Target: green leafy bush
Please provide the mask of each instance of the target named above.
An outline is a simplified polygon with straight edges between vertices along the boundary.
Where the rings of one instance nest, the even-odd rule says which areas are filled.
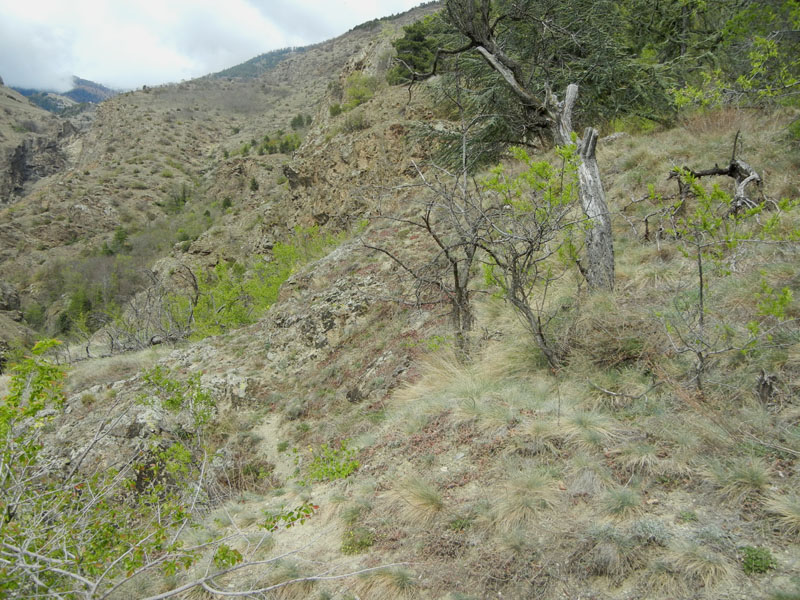
[[[356,71],[348,76],[346,80],[344,92],[346,100],[344,109],[349,110],[362,104],[372,98],[378,86],[378,82],[375,77],[369,76],[362,72]]]
[[[4,515],[0,529],[0,547],[4,548],[0,569],[0,597],[104,597],[126,581],[151,572],[170,575],[188,567],[198,558],[198,551],[184,547],[176,532],[190,525],[191,498],[197,474],[190,451],[181,443],[154,443],[148,451],[129,457],[107,457],[111,466],[82,473],[79,466],[99,459],[90,455],[93,445],[67,470],[53,472],[53,464],[43,453],[43,432],[64,405],[63,382],[66,371],[46,358],[46,353],[59,343],[53,339],[36,343],[30,354],[12,367],[9,393],[0,404],[0,509]],[[152,379],[180,395],[165,371]]]
[[[357,450],[353,448],[348,448],[346,440],[341,442],[339,448],[331,447],[324,443],[317,449],[311,449],[312,454],[310,462],[305,469],[306,478],[303,482],[311,482],[332,481],[338,479],[344,479],[357,470],[361,464],[355,457]]]
[[[173,314],[182,314],[191,332],[191,339],[200,339],[227,331],[254,322],[277,300],[280,288],[298,266],[322,256],[332,247],[343,239],[343,235],[321,234],[317,225],[306,228],[297,227],[287,242],[275,244],[271,262],[260,258],[246,263],[234,263],[220,262],[211,273],[202,272],[197,275],[197,291],[196,300],[186,294],[173,294],[170,299],[170,309]]]
[[[768,548],[746,546],[741,549],[742,555],[742,566],[745,573],[749,575],[754,574],[763,574],[777,567],[777,562]]]
[[[304,524],[320,507],[307,501],[294,509],[286,509],[274,512],[266,512],[266,517],[262,526],[269,531],[276,531],[282,525],[287,529],[292,527],[297,524]]]

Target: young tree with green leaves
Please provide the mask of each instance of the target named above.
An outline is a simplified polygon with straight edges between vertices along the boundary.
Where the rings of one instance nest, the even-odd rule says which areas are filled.
[[[776,203],[770,213],[763,203],[748,206],[737,203],[737,199],[716,186],[707,190],[692,172],[682,169],[676,172],[690,190],[693,205],[687,206],[687,193],[668,213],[670,221],[664,232],[675,237],[682,253],[695,264],[695,286],[675,296],[672,309],[660,315],[675,353],[694,355],[693,381],[699,394],[704,392],[706,374],[712,361],[719,356],[735,351],[748,352],[785,326],[787,321],[786,310],[792,298],[790,288],[775,290],[763,279],[759,293],[756,314],[744,322],[734,322],[714,306],[713,279],[731,275],[730,262],[742,245],[764,243],[795,243],[800,237],[800,232],[795,231],[786,236],[779,233],[779,225],[785,213],[796,208],[798,202],[783,200]]]

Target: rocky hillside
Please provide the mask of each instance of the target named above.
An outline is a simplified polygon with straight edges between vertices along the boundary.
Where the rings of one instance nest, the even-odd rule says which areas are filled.
[[[400,27],[436,8],[426,7],[286,56],[270,68],[126,93],[100,104],[88,129],[57,120],[8,91],[0,143],[28,148],[0,211],[0,330],[10,346],[34,335],[28,325],[69,338],[53,359],[69,364],[65,407],[42,429],[50,471],[92,477],[113,467],[131,475],[130,487],[113,500],[145,513],[173,491],[147,482],[180,480],[181,468],[199,474],[188,488],[194,525],[169,532],[182,548],[195,548],[191,565],[132,579],[108,597],[158,597],[233,564],[243,565],[177,597],[225,598],[225,590],[262,590],[253,597],[365,599],[570,598],[623,599],[646,598],[797,598],[800,591],[800,351],[797,260],[799,218],[789,199],[800,197],[800,153],[788,127],[798,116],[791,108],[762,111],[723,109],[684,115],[674,126],[642,131],[635,121],[619,124],[598,143],[598,159],[612,212],[618,278],[614,291],[588,292],[579,271],[569,266],[536,301],[564,360],[554,369],[492,278],[475,275],[476,310],[469,360],[459,354],[446,303],[420,302],[413,279],[389,254],[416,265],[430,257],[434,244],[414,221],[429,192],[418,171],[432,151],[412,133],[418,126],[456,127],[425,85],[391,88],[383,81]],[[81,301],[98,304],[96,282],[117,289],[121,319],[139,306],[166,307],[156,282],[179,280],[216,298],[215,315],[226,311],[226,289],[201,287],[216,276],[280,263],[282,252],[302,252],[325,234],[332,235],[295,262],[268,310],[246,324],[200,339],[157,338],[146,350],[120,352],[108,322],[83,335],[79,322],[58,331]],[[697,268],[688,230],[676,235],[666,217],[680,193],[673,166],[702,170],[729,160],[733,144],[764,181],[759,193],[770,207],[743,224],[746,240],[708,267],[704,330],[693,325]],[[169,452],[181,443],[195,452],[172,472]],[[337,111],[357,84],[370,90],[352,110]],[[195,405],[171,412],[165,392],[190,396]],[[695,343],[707,345],[703,388],[698,384]],[[194,410],[211,397],[210,420],[200,423]],[[735,192],[731,177],[715,178],[720,191]],[[526,166],[506,157],[509,178]],[[494,204],[509,211],[515,201],[497,195]],[[174,551],[160,544],[154,557]],[[537,156],[559,165],[553,153]]]

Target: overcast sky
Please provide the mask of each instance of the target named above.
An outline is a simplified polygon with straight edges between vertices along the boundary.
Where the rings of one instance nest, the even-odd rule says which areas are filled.
[[[117,89],[129,89],[202,76],[237,64],[270,50],[319,42],[336,36],[363,22],[407,10],[419,4],[421,0],[43,0],[0,0],[0,74],[6,85],[65,91],[71,88],[71,76],[76,75]]]

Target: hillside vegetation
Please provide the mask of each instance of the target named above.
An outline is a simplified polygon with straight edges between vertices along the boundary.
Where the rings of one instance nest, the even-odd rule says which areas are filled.
[[[0,212],[0,317],[17,328],[4,328],[0,384],[0,589],[7,597],[100,598],[408,598],[787,599],[800,597],[800,319],[798,261],[800,198],[796,34],[800,17],[795,2],[573,2],[447,1],[376,22],[300,52],[274,52],[212,77],[119,95],[101,104],[88,131],[75,130],[52,148],[65,164],[24,184]],[[610,279],[589,274],[605,214],[613,244]],[[587,194],[608,204],[603,216],[588,215]],[[562,101],[571,83],[579,84],[574,112]],[[586,191],[595,163],[603,189]]]

